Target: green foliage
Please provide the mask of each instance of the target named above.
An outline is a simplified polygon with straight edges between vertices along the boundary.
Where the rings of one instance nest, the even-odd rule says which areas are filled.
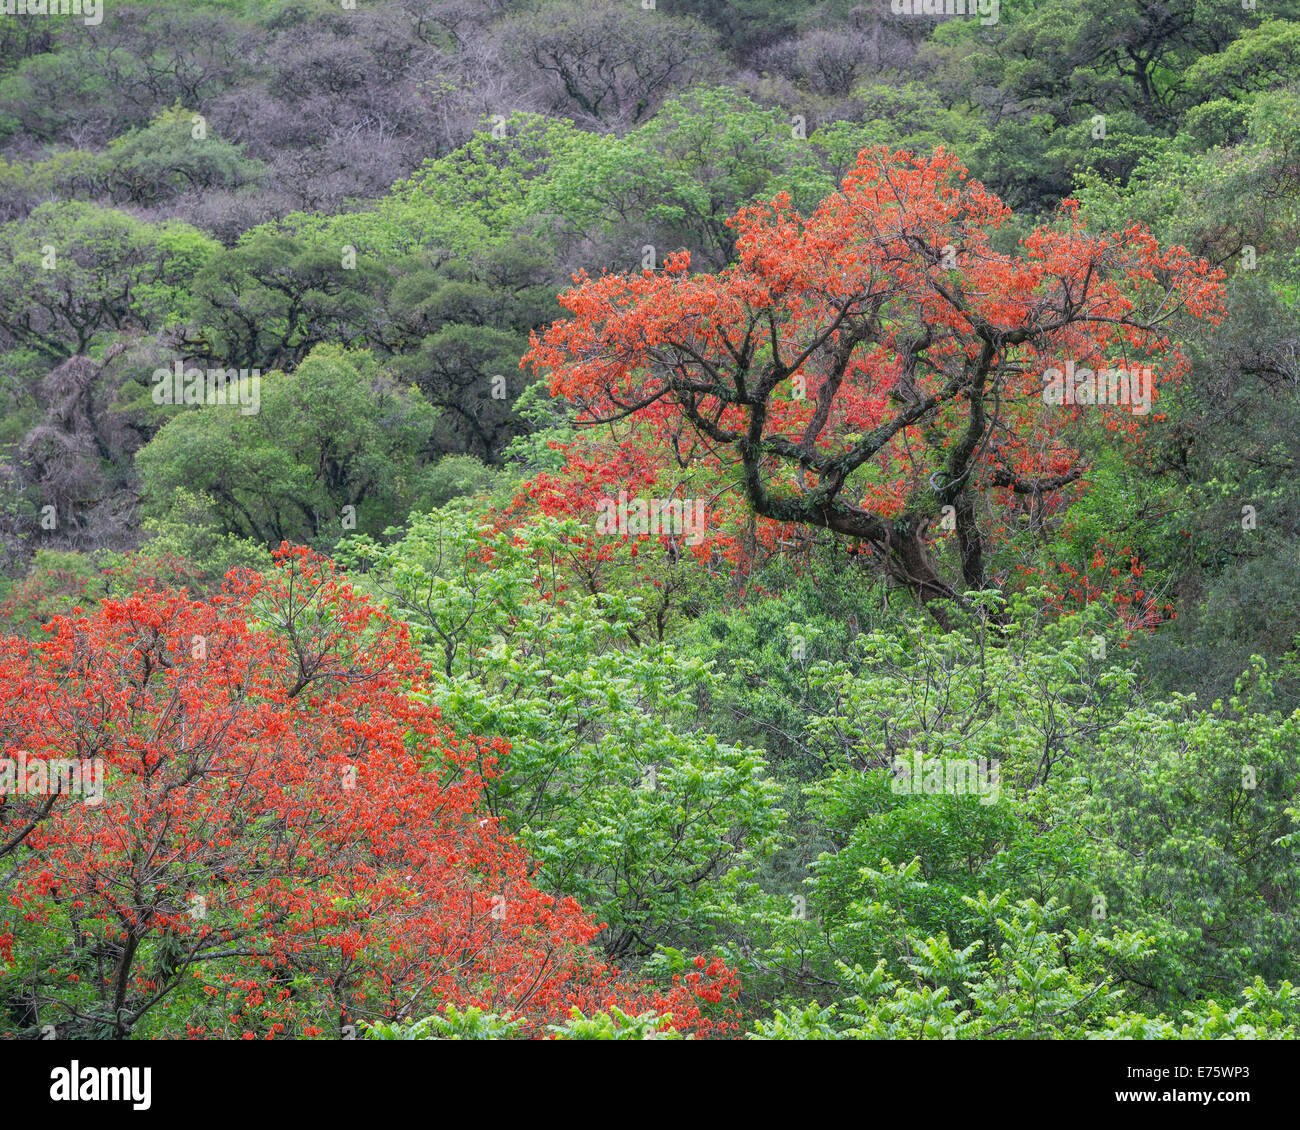
[[[364,1038],[374,1040],[503,1040],[524,1038],[528,1035],[522,1020],[510,1019],[471,1006],[463,1011],[449,1004],[444,1013],[407,1023],[368,1025],[364,1030]],[[682,1034],[668,1027],[669,1019],[650,1013],[632,1016],[615,1007],[608,1011],[586,1018],[576,1007],[566,1024],[547,1026],[550,1038],[558,1040],[617,1040],[682,1039]]]
[[[754,896],[753,867],[779,844],[777,794],[757,751],[730,745],[690,725],[693,697],[710,692],[714,677],[706,665],[664,644],[634,641],[638,597],[558,591],[557,576],[570,542],[582,533],[573,522],[535,521],[526,530],[492,536],[453,510],[414,517],[402,538],[388,547],[363,539],[341,549],[342,558],[365,566],[367,580],[417,632],[443,676],[435,688],[438,704],[473,733],[496,742],[481,751],[476,768],[484,775],[487,810],[519,833],[539,863],[544,886],[575,897],[606,927],[600,940],[611,957],[647,957],[660,943],[694,948],[724,934]]]
[[[1156,137],[1173,137],[1188,110],[1229,90],[1242,92],[1284,83],[1295,71],[1287,28],[1300,12],[1292,1],[1268,9],[1283,20],[1260,22],[1264,14],[1178,0],[1161,20],[1146,3],[1113,4],[1102,0],[1047,0],[1031,6],[1006,5],[995,26],[985,28],[970,20],[948,20],[937,29],[922,55],[935,70],[935,85],[968,105],[1004,108],[986,118],[989,130],[971,155],[974,171],[1015,206],[1044,209],[1069,194],[1075,172],[1091,170],[1124,178]],[[1104,117],[1105,138],[1092,136],[1097,115]]]
[[[503,241],[526,228],[537,212],[533,194],[560,170],[580,164],[602,139],[584,133],[567,122],[516,111],[499,126],[500,137],[494,137],[492,125],[482,129],[452,154],[425,162],[407,181],[398,184],[374,212],[355,220],[342,219],[339,226],[358,247],[377,254],[403,254],[431,245],[462,254]]]
[[[343,247],[328,248],[260,228],[206,263],[193,280],[194,321],[200,332],[194,344],[198,356],[209,358],[227,367],[273,369],[298,365],[317,345],[328,342],[349,346],[363,337],[364,320],[376,301],[380,270],[362,260],[354,269],[345,269]]]
[[[94,584],[98,570],[85,554],[41,549],[35,553],[27,576],[18,580],[0,582],[0,614],[6,634],[30,636],[56,616],[69,614],[74,607],[83,602]]]
[[[1294,91],[1271,91],[1238,105],[1245,123],[1241,142],[1200,154],[1188,138],[1161,147],[1140,163],[1126,187],[1090,180],[1079,193],[1085,213],[1098,225],[1131,219],[1146,223],[1160,240],[1186,245],[1229,271],[1227,317],[1215,328],[1185,331],[1183,347],[1194,365],[1177,387],[1163,387],[1158,408],[1167,418],[1153,435],[1155,448],[1143,463],[1117,466],[1114,456],[1103,457],[1107,471],[1094,500],[1086,503],[1094,525],[1115,528],[1117,515],[1134,549],[1171,591],[1182,593],[1177,621],[1138,643],[1151,674],[1167,689],[1197,690],[1205,702],[1231,693],[1234,680],[1255,653],[1276,657],[1288,649],[1300,628],[1291,594],[1300,579],[1298,512],[1293,436],[1300,420],[1293,361],[1300,325],[1293,297],[1300,285],[1300,265],[1293,251],[1300,236],[1300,215],[1293,190],[1297,103]],[[1287,676],[1278,687],[1279,706],[1300,702],[1300,685]]]
[[[1150,941],[1139,933],[1116,931],[1104,936],[1087,931],[1058,930],[1065,913],[1052,902],[1040,906],[1030,898],[1013,902],[1006,893],[991,897],[981,894],[961,900],[972,917],[988,925],[992,939],[957,949],[947,937],[913,935],[890,906],[874,902],[869,909],[884,920],[904,958],[905,976],[891,977],[883,958],[868,971],[860,964],[838,966],[848,995],[829,1008],[799,1012],[778,1011],[772,1021],[758,1021],[753,1038],[942,1039],[1078,1039],[1105,1023],[1121,994],[1110,989],[1111,971],[1117,963],[1143,956]],[[916,862],[889,876],[896,881],[918,882],[919,868]]]
[[[368,352],[319,345],[292,374],[273,372],[261,377],[258,410],[234,403],[181,409],[138,454],[137,464],[145,486],[150,515],[165,528],[167,513],[191,505],[177,491],[207,495],[220,525],[220,533],[274,548],[281,540],[330,546],[352,530],[379,532],[424,497],[426,464],[423,455],[436,415],[417,392],[397,386]],[[225,539],[223,552],[232,551],[235,544]]]
[[[999,22],[896,20],[842,0],[678,0],[653,14],[626,3],[436,4],[373,0],[344,15],[334,0],[151,0],[89,36],[30,20],[0,21],[0,387],[3,398],[0,620],[16,636],[147,574],[201,588],[237,566],[264,569],[281,539],[333,549],[415,634],[437,674],[435,700],[473,740],[490,815],[526,841],[543,887],[575,898],[606,927],[597,942],[623,963],[677,975],[684,950],[712,948],[740,971],[752,1039],[1295,1039],[1300,950],[1300,492],[1295,436],[1300,433],[1300,4],[1047,0],[1002,5]],[[546,519],[515,529],[508,505],[522,478],[563,468],[576,412],[519,371],[530,335],[561,314],[556,298],[575,272],[655,267],[683,247],[697,269],[723,269],[734,256],[733,212],[782,192],[805,211],[834,189],[863,146],[945,147],[1019,213],[995,239],[1009,253],[1032,219],[1072,196],[1095,231],[1145,225],[1163,245],[1183,245],[1228,273],[1227,317],[1209,328],[1167,324],[1191,368],[1161,394],[1142,449],[1084,428],[1085,481],[1069,512],[1023,521],[989,564],[1001,583],[1062,563],[1087,573],[1097,546],[1126,546],[1164,623],[1131,634],[1105,601],[1064,617],[1043,592],[982,596],[941,633],[878,576],[878,558],[830,537],[755,559],[728,582],[691,559],[657,572],[615,547],[591,565],[589,529]],[[108,480],[143,511],[122,534],[87,530],[84,553],[21,537],[45,496],[23,481],[36,428],[53,449],[80,427],[87,481]],[[363,1039],[673,1039],[665,1017],[610,1010],[537,1031],[510,1015],[453,1008],[362,1030]],[[175,362],[260,371],[258,407],[155,404],[150,372]],[[894,758],[996,760],[997,797],[898,789]],[[0,987],[31,983],[76,1008],[77,985],[51,983],[29,959],[73,930],[69,914],[20,926]],[[222,1005],[183,984],[136,1035],[180,1037],[191,1020],[221,1026]],[[97,364],[75,427],[48,372],[76,354]]]
[[[161,327],[187,311],[189,285],[194,275],[218,250],[218,245],[186,225],[173,222],[160,225],[144,224],[121,212],[86,203],[44,203],[23,220],[0,226],[0,331],[11,345],[28,347],[53,363],[103,344],[107,335],[139,326]]]
[[[772,611],[788,609],[789,593],[733,618],[781,645],[751,647],[747,633],[727,644],[747,656],[727,662],[738,677],[728,700],[742,725],[763,705],[772,748],[800,750],[800,759],[774,762],[804,779],[799,843],[827,845],[799,877],[798,868],[768,874],[770,898],[733,954],[752,992],[779,995],[782,985],[835,982],[856,965],[904,980],[922,939],[944,939],[956,952],[997,942],[989,923],[970,913],[969,900],[988,890],[1054,907],[1052,931],[1091,929],[1105,942],[1127,932],[1145,940],[1108,967],[1121,1006],[1144,1014],[1183,1010],[1260,976],[1270,983],[1297,977],[1300,919],[1295,910],[1300,864],[1290,833],[1300,778],[1300,713],[1279,710],[1269,669],[1257,658],[1228,705],[1199,710],[1192,699],[1150,700],[1132,667],[1106,657],[1116,643],[1102,606],[1051,623],[1038,620],[1029,595],[984,628],[942,634],[926,623],[872,629],[843,644],[801,619],[788,621],[790,632],[806,640],[802,660],[767,620]],[[926,767],[945,759],[996,767],[996,789],[900,788],[895,759],[910,767],[918,757]],[[792,688],[798,709],[777,713]],[[794,734],[782,732],[798,712],[805,716]],[[804,1019],[815,1028],[827,1020],[818,1010]],[[800,1024],[798,1009],[779,1023]]]
[[[271,566],[271,556],[262,545],[223,530],[215,500],[210,496],[178,486],[168,498],[166,511],[155,517],[145,518],[142,527],[148,551],[157,557],[171,555],[190,563],[200,574],[217,581],[233,568],[248,568],[261,572]]]
[[[403,1023],[390,1023],[380,1022],[366,1025],[362,1030],[364,1040],[487,1040],[516,1038],[525,1021],[511,1020],[472,1006],[462,1011],[449,1004],[445,1012],[415,1021]]]
[[[1240,101],[1247,95],[1292,83],[1300,78],[1300,26],[1291,21],[1266,18],[1262,24],[1245,30],[1216,54],[1203,56],[1188,68],[1183,78],[1188,99],[1196,103],[1217,99]]]
[[[260,164],[245,159],[242,147],[208,134],[202,118],[178,106],[158,116],[147,128],[127,132],[112,141],[100,164],[98,179],[114,201],[147,206],[187,192],[203,192],[221,188],[235,188],[255,182],[262,172]]]
[[[762,108],[730,90],[702,89],[667,103],[653,119],[622,137],[592,138],[578,159],[562,165],[537,194],[537,208],[553,213],[583,231],[605,230],[639,261],[641,244],[655,245],[660,261],[666,252],[684,246],[696,254],[704,268],[719,269],[733,258],[735,233],[726,223],[741,206],[786,191],[799,208],[810,209],[834,187],[834,181],[817,164],[817,150],[793,135],[787,115]]]

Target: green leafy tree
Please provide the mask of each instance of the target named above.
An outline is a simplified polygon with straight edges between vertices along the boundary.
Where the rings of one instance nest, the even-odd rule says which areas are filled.
[[[103,343],[113,333],[139,328],[156,329],[187,314],[190,282],[220,248],[188,225],[174,222],[158,225],[145,224],[121,212],[82,202],[42,204],[25,219],[0,226],[0,338],[7,346],[29,348],[53,364]]]
[[[538,519],[522,530],[491,535],[454,510],[415,516],[401,539],[388,546],[365,539],[342,547],[342,557],[365,568],[366,579],[417,632],[442,677],[438,685],[439,704],[475,733],[498,740],[481,764],[487,809],[519,832],[540,864],[542,885],[576,897],[606,927],[599,940],[613,958],[647,957],[661,944],[694,948],[725,934],[755,896],[754,865],[779,844],[777,794],[757,751],[728,745],[690,725],[693,697],[707,692],[713,678],[707,667],[666,645],[634,643],[639,598],[614,594],[589,595],[563,588],[562,572],[569,545],[582,531],[572,522]]]
[[[368,352],[321,345],[292,373],[272,372],[261,378],[257,412],[234,403],[181,410],[136,456],[151,516],[165,525],[175,507],[188,505],[180,491],[209,496],[222,533],[273,547],[282,541],[331,545],[352,530],[378,532],[398,518],[420,497],[428,439],[435,422],[435,411],[414,391],[397,386]]]
[[[198,116],[178,106],[163,113],[143,129],[131,131],[113,140],[102,158],[100,180],[113,201],[150,206],[186,193],[200,193],[220,189],[232,189],[257,182],[263,167],[245,158],[243,148],[208,133],[206,123]]]
[[[192,354],[228,367],[272,369],[296,366],[318,345],[328,342],[345,346],[364,343],[367,324],[383,291],[380,267],[361,259],[353,269],[345,265],[345,249],[311,243],[266,229],[256,229],[235,246],[212,258],[193,280],[194,310],[193,331],[186,339],[186,347]]]

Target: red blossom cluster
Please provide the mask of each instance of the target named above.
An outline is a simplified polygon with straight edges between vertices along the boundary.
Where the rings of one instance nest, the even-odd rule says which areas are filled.
[[[416,1018],[450,1003],[520,1016],[536,1027],[563,1020],[574,1003],[589,1011],[614,1000],[674,1012],[674,1026],[705,1033],[722,1029],[704,1014],[728,992],[725,971],[711,965],[665,994],[624,981],[587,946],[600,928],[571,898],[553,896],[532,886],[527,854],[480,806],[481,770],[503,751],[499,742],[458,737],[428,698],[428,671],[403,626],[354,592],[328,561],[304,549],[283,549],[269,574],[233,572],[220,596],[204,601],[150,587],[53,621],[40,643],[9,638],[0,643],[0,737],[4,755],[49,765],[70,757],[103,765],[103,796],[11,791],[0,798],[0,848],[17,867],[2,892],[8,907],[23,921],[71,930],[78,943],[51,957],[43,977],[93,980],[99,1001],[94,1018],[121,1035],[196,990],[210,1002],[188,1025],[191,1036],[315,1035],[364,1020]],[[0,959],[24,962],[11,930],[0,931]]]

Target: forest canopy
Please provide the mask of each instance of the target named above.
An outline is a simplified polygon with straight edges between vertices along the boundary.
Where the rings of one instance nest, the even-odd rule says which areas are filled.
[[[104,0],[102,18],[0,14],[0,1039],[163,1039],[1291,1040],[1300,1018],[1300,1],[1251,6],[1178,0],[1009,0],[946,16],[843,0]]]

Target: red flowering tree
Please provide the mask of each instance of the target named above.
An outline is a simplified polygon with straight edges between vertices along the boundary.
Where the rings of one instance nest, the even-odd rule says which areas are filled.
[[[540,472],[522,484],[510,504],[494,516],[497,529],[517,529],[529,526],[537,515],[573,519],[580,525],[568,540],[563,585],[573,585],[590,594],[629,588],[646,597],[643,612],[650,634],[662,640],[666,626],[691,591],[696,561],[717,572],[737,558],[738,505],[733,495],[722,491],[710,467],[697,463],[679,464],[662,459],[652,439],[615,444],[588,431],[564,448],[565,464],[556,470]],[[689,531],[663,523],[652,532],[613,528],[600,515],[615,515],[628,499],[674,502],[699,525]]]
[[[471,768],[485,753],[478,739],[457,738],[426,698],[426,671],[402,626],[355,594],[327,562],[302,550],[282,552],[278,569],[267,575],[233,574],[221,596],[207,602],[149,589],[52,622],[44,642],[0,642],[0,739],[9,774],[0,803],[0,844],[7,920],[0,916],[0,987],[39,1024],[104,1036],[127,1036],[148,1019],[198,1035],[336,1034],[364,1021],[416,1018],[447,1002],[518,1015],[537,1025],[614,1001],[676,1009],[675,1023],[708,1029],[716,977],[682,983],[666,996],[623,983],[585,947],[599,927],[570,899],[551,898],[528,883],[525,853],[479,807],[481,783]],[[164,1023],[172,1007],[184,1020]]]
[[[1157,382],[1176,377],[1185,365],[1163,333],[1179,313],[1214,319],[1221,306],[1221,275],[1180,248],[1162,250],[1144,229],[1090,235],[1067,201],[1056,224],[1033,231],[1015,257],[995,250],[989,236],[1010,218],[1009,210],[942,151],[927,158],[866,149],[838,192],[805,217],[782,195],[736,214],[738,262],[717,274],[691,274],[686,252],[670,258],[664,271],[584,278],[560,299],[571,314],[534,338],[525,362],[549,376],[552,390],[580,404],[585,422],[610,425],[631,415],[654,425],[666,452],[712,460],[735,478],[752,511],[763,518],[847,534],[880,551],[891,573],[927,603],[986,587],[986,532],[980,508],[1026,495],[1044,504],[1081,481],[1087,469],[1077,447],[1077,428],[1090,397],[1044,393],[1053,368],[1073,373],[1150,366]],[[944,530],[956,535],[961,580],[943,577],[930,548]],[[1108,417],[1112,431],[1137,434],[1144,410],[1125,395]]]

